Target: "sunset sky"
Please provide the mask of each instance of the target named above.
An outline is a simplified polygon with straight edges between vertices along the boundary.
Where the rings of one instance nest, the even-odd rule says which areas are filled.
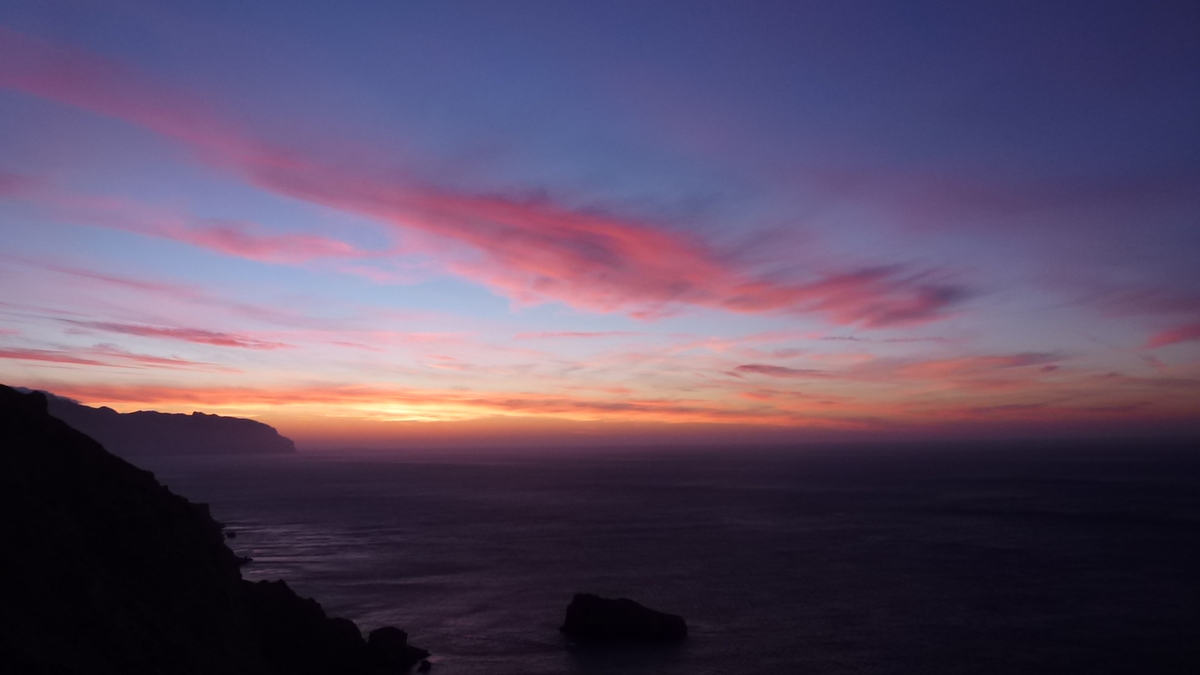
[[[91,405],[249,416],[273,424],[304,447],[435,443],[791,440],[1115,433],[1196,429],[1200,422],[1200,10],[1194,2],[234,2],[48,1],[0,4],[0,383],[51,390]]]

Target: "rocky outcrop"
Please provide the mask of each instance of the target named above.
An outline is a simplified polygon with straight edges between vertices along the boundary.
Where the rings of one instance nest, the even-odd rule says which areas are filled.
[[[373,662],[384,668],[400,669],[405,668],[417,661],[421,662],[417,672],[423,672],[429,669],[428,662],[423,660],[430,654],[426,651],[412,646],[407,643],[407,633],[393,627],[387,626],[372,631],[368,638],[368,652]]]
[[[598,642],[636,641],[641,642],[673,642],[683,640],[687,637],[687,627],[683,617],[650,609],[628,599],[609,599],[590,594],[575,594],[567,610],[566,619],[559,631],[576,640]]]
[[[318,603],[298,596],[282,582],[251,583],[240,578],[239,559],[225,544],[220,525],[209,516],[207,508],[175,495],[148,473],[105,451],[100,444],[48,414],[46,397],[0,386],[0,571],[0,673],[60,675],[374,675],[403,672],[426,655],[416,648],[371,648],[352,621],[327,617]]]
[[[226,454],[267,454],[296,452],[294,442],[281,435],[273,427],[253,420],[194,412],[190,415],[145,411],[119,413],[108,407],[93,408],[62,397],[47,395],[49,413],[98,441],[109,451],[122,457],[161,455]]]
[[[292,675],[319,675],[327,673],[395,673],[404,672],[429,655],[427,651],[408,645],[406,632],[393,627],[384,627],[372,632],[368,643],[353,621],[340,618],[328,618],[319,604],[313,600],[299,597],[282,581],[242,582],[243,596],[253,630],[267,660],[277,672]]]

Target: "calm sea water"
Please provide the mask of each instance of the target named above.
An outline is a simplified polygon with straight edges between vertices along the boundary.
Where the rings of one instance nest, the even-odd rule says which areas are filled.
[[[245,570],[250,578],[285,578],[299,593],[317,598],[331,614],[352,618],[367,630],[389,623],[409,630],[412,642],[434,651],[435,672],[451,675],[806,673],[1200,673],[1200,452],[1044,447],[1021,450],[986,448],[797,451],[793,453],[440,459],[371,455],[162,460],[142,462],[177,492],[211,504],[215,516],[235,529],[234,549],[255,559]],[[573,592],[628,597],[687,618],[692,638],[680,647],[589,650],[570,649],[556,631]]]

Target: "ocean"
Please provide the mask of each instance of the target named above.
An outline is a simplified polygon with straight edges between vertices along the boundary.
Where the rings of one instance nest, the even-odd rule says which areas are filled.
[[[433,652],[434,672],[449,675],[852,673],[1088,673],[1200,673],[1200,448],[1040,445],[1014,448],[994,445],[834,447],[773,451],[577,453],[565,456],[335,454],[250,457],[168,458],[140,461],[176,492],[203,503],[236,534],[229,545],[254,559],[243,571],[251,579],[284,579],[300,593],[318,599],[331,615],[350,617],[366,630],[392,624],[408,630],[412,642]],[[577,591],[630,599],[686,617],[691,638],[678,646],[577,648],[557,633],[568,603]]]

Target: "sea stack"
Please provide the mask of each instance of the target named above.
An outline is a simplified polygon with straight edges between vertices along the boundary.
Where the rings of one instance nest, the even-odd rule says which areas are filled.
[[[675,642],[687,639],[687,623],[680,616],[650,609],[632,600],[624,598],[610,599],[587,593],[580,593],[575,595],[567,610],[566,618],[559,631],[574,639],[591,642]]]

